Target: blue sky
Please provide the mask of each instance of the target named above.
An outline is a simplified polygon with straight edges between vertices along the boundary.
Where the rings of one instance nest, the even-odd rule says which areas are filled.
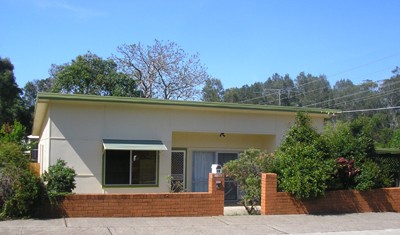
[[[234,0],[149,1],[69,0],[0,0],[0,56],[10,58],[15,67],[14,72],[19,86],[23,87],[27,81],[46,78],[51,64],[61,64],[69,62],[78,55],[90,51],[104,58],[116,53],[116,47],[124,43],[129,44],[137,43],[152,44],[154,39],[177,42],[187,53],[199,53],[202,63],[208,67],[209,74],[221,80],[225,88],[243,85],[265,80],[274,73],[288,74],[293,78],[302,71],[316,75],[326,74],[332,86],[338,79],[347,78],[358,84],[367,79],[375,81],[391,77],[391,70],[400,65],[400,0],[326,0],[322,1],[290,0],[273,1],[255,0],[238,1]]]

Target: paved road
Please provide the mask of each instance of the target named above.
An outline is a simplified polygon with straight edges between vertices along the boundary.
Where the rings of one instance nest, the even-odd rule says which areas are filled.
[[[227,234],[231,235],[238,234],[321,234],[326,235],[357,234],[382,234],[387,235],[400,234],[400,213],[366,213],[362,214],[326,215],[321,216],[315,215],[293,215],[253,216],[228,216],[206,217],[172,217],[140,218],[73,218],[42,220],[22,220],[0,221],[0,234],[28,234],[32,235],[39,234],[72,234],[76,235],[87,234],[163,234]]]

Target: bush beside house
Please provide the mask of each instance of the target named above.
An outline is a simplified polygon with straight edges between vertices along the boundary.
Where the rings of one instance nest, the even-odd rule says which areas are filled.
[[[65,162],[60,160],[55,166],[49,166],[49,172],[44,174],[46,185],[44,184],[42,179],[33,172],[30,166],[30,156],[23,154],[27,147],[23,141],[24,134],[26,130],[20,123],[15,122],[14,125],[4,124],[1,129],[0,134],[0,205],[1,209],[0,214],[0,219],[13,218],[29,217],[33,215],[36,207],[52,196],[62,194],[71,193],[75,185],[74,182],[75,173],[73,169],[67,167]]]
[[[370,189],[390,186],[392,178],[387,168],[375,156],[374,142],[361,118],[349,123],[337,123],[328,125],[324,133],[320,134],[312,128],[309,116],[303,113],[298,113],[294,124],[288,131],[281,145],[274,154],[269,154],[255,150],[248,150],[243,153],[238,160],[230,162],[224,166],[224,172],[235,179],[244,193],[243,204],[249,213],[253,213],[252,208],[260,203],[260,188],[261,172],[278,173],[278,190],[289,193],[299,199],[315,198],[324,195],[327,190],[354,189],[365,191]],[[260,159],[268,159],[268,165],[262,164]]]

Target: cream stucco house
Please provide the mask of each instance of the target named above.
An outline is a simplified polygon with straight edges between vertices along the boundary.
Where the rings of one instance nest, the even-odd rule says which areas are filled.
[[[188,191],[207,191],[207,178],[213,163],[222,164],[238,157],[238,153],[248,148],[255,148],[272,151],[279,145],[287,129],[293,124],[296,112],[305,110],[311,116],[314,127],[322,131],[324,119],[329,117],[336,110],[307,109],[291,107],[221,103],[210,103],[186,101],[173,101],[150,99],[40,93],[37,99],[32,135],[39,136],[39,147],[38,160],[42,173],[59,158],[64,159],[77,172],[75,193],[130,193],[167,192],[168,187],[165,177],[171,175],[184,183]],[[231,188],[227,199],[235,199],[237,195],[236,189]]]

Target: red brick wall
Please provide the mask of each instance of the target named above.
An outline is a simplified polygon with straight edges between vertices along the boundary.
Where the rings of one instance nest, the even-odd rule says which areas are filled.
[[[326,192],[324,196],[315,199],[299,200],[293,197],[289,193],[281,192],[277,192],[277,175],[270,173],[263,173],[262,178],[261,214],[265,215],[270,214],[310,214],[333,213],[351,213],[374,212],[400,212],[400,188],[394,188],[376,189],[364,192],[362,192],[355,190],[344,190],[330,191]]]
[[[137,194],[79,194],[69,195],[59,202],[59,207],[51,206],[47,205],[42,207],[38,214],[44,216],[46,215],[52,217],[62,216],[71,217],[124,217],[175,216],[214,216],[223,215],[224,209],[224,188],[217,189],[216,182],[219,181],[223,184],[225,178],[221,175],[219,176],[209,173],[209,192],[199,193],[159,193]]]

